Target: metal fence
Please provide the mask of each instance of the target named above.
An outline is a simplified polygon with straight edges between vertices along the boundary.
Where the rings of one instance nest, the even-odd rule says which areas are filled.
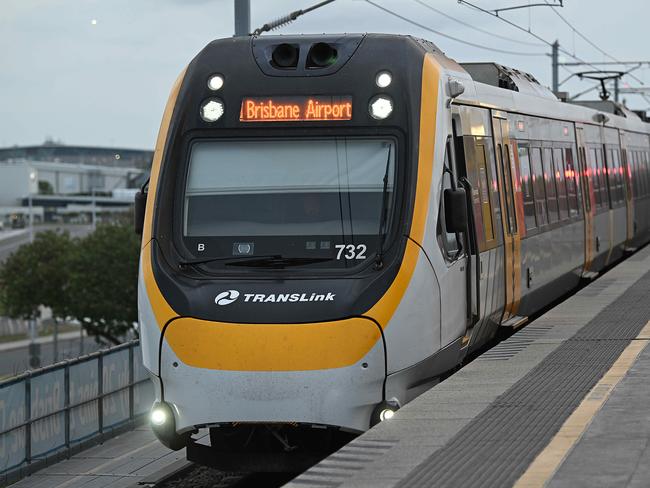
[[[56,458],[66,457],[80,446],[94,440],[100,440],[119,430],[121,426],[131,424],[149,411],[154,397],[153,386],[142,364],[139,340],[124,344],[23,374],[0,383],[0,485],[9,479],[19,477]]]

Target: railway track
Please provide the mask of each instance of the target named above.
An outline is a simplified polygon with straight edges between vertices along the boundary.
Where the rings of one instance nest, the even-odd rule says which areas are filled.
[[[181,460],[154,473],[145,479],[140,481],[131,488],[274,488],[282,486],[300,473],[283,473],[225,472],[209,467],[197,465],[188,461]]]

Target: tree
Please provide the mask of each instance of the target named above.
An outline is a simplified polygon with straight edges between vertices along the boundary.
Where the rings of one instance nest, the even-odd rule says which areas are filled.
[[[3,311],[12,318],[35,319],[38,315],[38,307],[43,305],[51,308],[55,316],[64,317],[68,308],[69,260],[74,244],[67,232],[46,231],[36,234],[33,242],[22,246],[9,257],[0,268],[0,299]]]
[[[89,334],[94,335],[100,340],[120,344],[122,336],[132,328],[137,319],[137,279],[140,241],[138,236],[133,232],[131,224],[101,224],[93,233],[79,240],[70,260],[69,303],[68,314],[78,319]]]
[[[38,180],[38,193],[44,195],[51,195],[55,192],[54,191],[52,184],[49,182],[44,180],[40,180],[39,182]]]

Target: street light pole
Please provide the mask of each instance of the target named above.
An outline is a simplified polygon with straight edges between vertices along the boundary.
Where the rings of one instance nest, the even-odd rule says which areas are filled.
[[[234,0],[235,22],[235,36],[248,36],[250,32],[250,0]]]
[[[34,223],[33,212],[32,195],[31,188],[28,196],[29,218],[29,235],[30,242],[31,244],[34,240],[34,234],[33,225]]]

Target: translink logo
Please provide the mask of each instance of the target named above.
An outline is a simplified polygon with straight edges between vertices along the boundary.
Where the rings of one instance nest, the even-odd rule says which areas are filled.
[[[243,294],[244,302],[261,303],[292,303],[319,302],[334,301],[336,294],[328,292],[323,294],[311,293],[312,294],[304,293],[270,294],[251,294],[253,293]],[[218,294],[215,298],[215,303],[221,306],[228,305],[236,301],[240,297],[240,292],[236,290],[228,290]]]

